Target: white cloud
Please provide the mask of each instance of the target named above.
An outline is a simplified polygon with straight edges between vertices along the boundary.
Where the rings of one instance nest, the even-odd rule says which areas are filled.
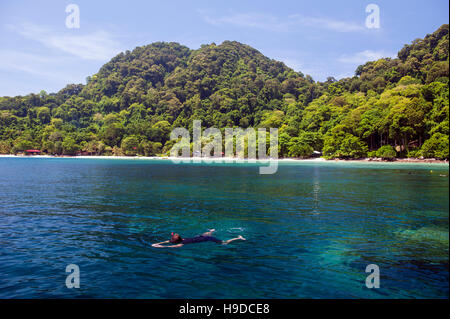
[[[297,16],[291,16],[291,18],[299,24],[304,26],[320,28],[326,29],[338,32],[354,32],[361,31],[365,30],[362,24],[361,25],[351,21],[343,21],[326,18],[307,17]]]
[[[57,77],[54,72],[48,72],[47,67],[52,64],[56,64],[61,63],[61,59],[55,59],[55,57],[49,57],[12,50],[0,50],[0,69],[7,71],[18,71],[27,73],[32,75],[36,75],[48,77]]]
[[[363,64],[370,61],[374,61],[383,58],[394,58],[395,56],[396,55],[382,50],[377,51],[369,50],[364,50],[364,51],[353,53],[355,54],[346,54],[339,57],[338,61],[342,63],[355,64]]]
[[[69,83],[84,83],[86,75],[84,69],[73,71],[67,68],[77,64],[76,58],[72,57],[54,56],[50,56],[32,53],[26,53],[15,50],[6,50],[0,49],[0,70],[13,77],[22,76],[27,79],[27,83],[15,83],[8,77],[1,79],[0,88],[2,92],[0,96],[7,95],[27,94],[32,91],[37,92],[43,89],[52,92],[61,88]]]
[[[255,13],[239,13],[221,17],[219,18],[213,18],[209,16],[202,11],[199,12],[203,15],[203,18],[207,23],[218,26],[219,25],[232,25],[240,27],[245,27],[262,29],[269,30],[276,30],[280,31],[287,30],[288,26],[287,23],[279,21],[276,17],[270,15]]]
[[[49,28],[27,23],[19,26],[9,26],[13,29],[26,38],[34,40],[39,42],[50,48],[56,49],[83,59],[90,60],[106,61],[121,51],[119,44],[109,32],[103,31],[98,31],[87,34],[75,34],[72,32],[79,32],[71,30],[65,33],[57,33]]]
[[[294,31],[300,27],[307,27],[325,29],[340,32],[356,32],[365,30],[364,26],[351,21],[346,21],[336,20],[328,18],[310,17],[303,16],[298,14],[292,15],[282,19],[272,15],[256,13],[236,13],[216,18],[209,16],[208,13],[202,10],[198,10],[199,13],[206,22],[215,26],[224,25],[230,25],[240,27],[254,28],[272,31]]]

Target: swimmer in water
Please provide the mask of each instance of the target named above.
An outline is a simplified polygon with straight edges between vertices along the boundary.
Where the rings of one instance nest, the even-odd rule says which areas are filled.
[[[203,242],[211,241],[216,243],[225,245],[230,243],[236,240],[247,240],[240,235],[236,238],[234,238],[224,241],[212,236],[212,234],[216,229],[210,229],[209,231],[204,233],[201,235],[190,238],[182,238],[179,234],[175,233],[171,233],[171,239],[163,242],[152,244],[152,247],[161,248],[176,248],[184,246],[186,244],[198,243]],[[169,243],[173,245],[163,245]]]

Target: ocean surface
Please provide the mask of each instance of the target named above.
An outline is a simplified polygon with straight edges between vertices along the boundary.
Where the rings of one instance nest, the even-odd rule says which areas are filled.
[[[258,164],[174,164],[167,160],[36,158],[0,158],[0,298],[449,298],[449,168],[444,164],[317,162],[280,163],[277,174],[258,175]],[[152,248],[151,243],[168,240],[172,231],[188,238],[205,232],[209,228],[215,228],[217,238],[227,239],[242,235],[248,240],[221,245],[210,242],[169,249]],[[66,267],[74,263],[80,268],[80,288],[66,288]],[[380,268],[380,288],[366,288],[366,267],[371,263]]]

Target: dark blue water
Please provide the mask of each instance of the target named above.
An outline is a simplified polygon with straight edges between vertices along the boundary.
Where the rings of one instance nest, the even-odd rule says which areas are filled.
[[[0,298],[257,298],[449,298],[449,198],[448,165],[333,163],[282,163],[275,175],[258,175],[258,166],[247,164],[175,164],[161,160],[70,159],[0,158]],[[186,237],[203,233],[208,228],[215,228],[217,237],[225,240],[242,234],[248,241],[238,241],[226,246],[209,243],[190,245],[177,249],[151,248],[150,243],[166,240],[172,230]],[[68,264],[78,264],[81,274],[80,289],[68,289],[65,284],[66,276],[65,268]],[[367,264],[378,264],[381,274],[380,289],[368,289],[365,284]]]

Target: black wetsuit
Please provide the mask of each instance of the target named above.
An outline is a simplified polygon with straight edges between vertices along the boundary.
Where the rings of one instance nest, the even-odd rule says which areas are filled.
[[[222,243],[222,240],[219,239],[212,236],[208,236],[200,235],[190,238],[186,238],[182,239],[182,244],[187,244],[204,242],[211,241],[217,243]]]

